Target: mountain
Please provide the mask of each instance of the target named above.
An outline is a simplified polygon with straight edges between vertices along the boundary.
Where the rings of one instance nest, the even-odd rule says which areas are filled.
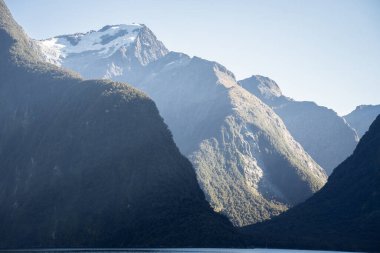
[[[122,24],[118,25],[106,26],[97,31],[90,31],[86,33],[79,33],[71,35],[64,35],[42,41],[38,44],[43,54],[45,61],[69,69],[76,69],[83,77],[88,78],[96,77],[112,79],[117,77],[139,73],[143,67],[152,62],[167,54],[168,50],[165,47],[145,25],[137,24],[126,25]]]
[[[58,48],[60,65],[78,72],[87,78],[102,78],[109,77],[104,74],[109,72],[107,66],[113,66],[119,70],[120,75],[113,75],[112,79],[131,83],[148,94],[155,102],[161,114],[168,125],[181,152],[189,158],[194,165],[199,184],[215,211],[220,212],[228,216],[235,226],[242,226],[267,219],[284,211],[289,207],[303,201],[323,186],[326,181],[326,176],[324,172],[292,137],[279,117],[257,98],[238,85],[233,74],[222,65],[196,57],[192,58],[182,53],[167,52],[153,34],[149,33],[149,40],[154,52],[163,52],[158,57],[145,65],[127,59],[123,54],[124,49],[119,49],[111,55],[102,58],[102,64],[90,61],[86,63],[90,67],[85,70],[82,69],[83,62],[87,61],[86,54],[82,47],[70,46],[70,51],[75,53],[65,54],[65,41],[60,42],[61,36],[38,42],[43,47]],[[80,38],[88,44],[95,46],[98,40],[92,41],[93,37],[105,36],[102,31],[111,31],[114,35],[122,32],[103,28],[98,31],[87,33]],[[136,56],[140,51],[134,50],[136,41],[128,41],[125,47]],[[90,48],[86,48],[97,57],[102,57],[99,52]],[[118,25],[119,29],[130,26]],[[121,56],[122,60],[114,61]],[[75,61],[81,64],[71,64]]]
[[[369,128],[369,127],[377,116],[380,114],[380,105],[361,105],[356,107],[356,109],[344,117],[344,118],[348,123],[351,127],[355,129],[360,139],[362,137]]]
[[[203,247],[241,245],[227,218],[213,212],[198,185],[194,169],[191,164],[178,150],[153,101],[141,92],[126,84],[102,80],[84,81],[76,75],[62,70],[50,64],[44,63],[35,43],[29,39],[13,19],[4,2],[0,0],[0,235],[0,248],[44,248],[57,247],[61,248],[98,247]]]
[[[347,124],[345,120],[332,110],[318,105],[313,102],[300,101],[296,101],[283,95],[278,85],[272,79],[258,75],[239,81],[239,84],[244,88],[259,98],[276,112],[284,122],[287,128],[292,135],[321,167],[325,169],[326,173],[330,175],[333,169],[337,166],[352,153],[359,140],[354,130]]]
[[[256,246],[263,245],[270,247],[312,248],[319,249],[365,251],[380,251],[380,173],[380,116],[378,116],[366,134],[362,137],[353,154],[336,168],[323,188],[311,198],[278,217],[274,217],[271,221],[258,224],[245,228],[246,232],[251,233]]]

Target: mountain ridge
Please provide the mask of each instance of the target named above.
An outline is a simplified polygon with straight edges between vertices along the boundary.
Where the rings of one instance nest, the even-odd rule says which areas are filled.
[[[237,84],[234,74],[219,63],[205,60],[199,57],[190,57],[183,53],[169,52],[144,66],[135,62],[126,60],[115,62],[115,57],[111,56],[100,63],[96,61],[86,63],[92,65],[94,69],[83,70],[80,65],[71,64],[71,59],[64,59],[62,67],[68,67],[88,78],[102,78],[105,71],[110,65],[114,64],[123,69],[120,75],[111,76],[113,80],[129,82],[146,93],[155,101],[164,120],[168,125],[181,152],[189,158],[195,167],[199,183],[212,207],[217,211],[227,215],[236,227],[267,219],[280,213],[296,203],[304,200],[323,185],[326,180],[326,175],[299,144],[295,142],[274,112],[253,95],[248,93]],[[286,187],[285,177],[293,182],[292,187]],[[86,58],[82,55],[76,55],[78,62],[83,62]],[[276,177],[277,171],[282,175],[283,179]],[[261,118],[267,125],[261,123],[257,118]],[[155,36],[151,40],[158,40]]]
[[[279,87],[276,82],[267,77],[257,76],[254,75],[249,78],[239,81],[240,85],[247,90],[258,97],[275,111],[284,122],[287,128],[294,137],[305,149],[321,167],[325,169],[326,173],[330,175],[333,169],[352,153],[357,143],[358,139],[355,131],[349,126],[344,118],[338,116],[336,112],[329,108],[317,105],[315,102],[305,101],[296,101],[283,95]],[[267,87],[275,87],[275,93],[271,92],[271,88]]]
[[[155,36],[149,28],[143,24],[138,24],[134,23],[129,25],[124,24],[114,25],[108,25],[98,30],[94,30],[84,33],[78,33],[58,36],[36,42],[39,46],[45,57],[45,61],[56,65],[61,66],[63,61],[65,61],[65,67],[69,69],[71,64],[78,64],[78,55],[85,57],[85,61],[95,61],[99,64],[103,64],[103,59],[114,55],[112,64],[105,66],[106,70],[101,73],[103,78],[111,78],[117,76],[122,75],[124,70],[120,66],[125,62],[132,61],[136,63],[137,68],[132,71],[138,71],[138,67],[144,66],[153,61],[167,54],[168,51],[162,43],[157,40]],[[89,67],[85,65],[81,70],[83,76],[93,75],[93,73],[84,74]],[[125,72],[131,72],[131,69]]]
[[[348,124],[351,126],[355,129],[360,139],[362,137],[369,128],[369,127],[376,118],[380,113],[380,105],[359,105],[350,113],[342,117],[348,122]]]

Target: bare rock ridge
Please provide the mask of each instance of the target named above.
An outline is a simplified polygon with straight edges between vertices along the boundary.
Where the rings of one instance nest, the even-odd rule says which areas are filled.
[[[203,247],[240,245],[233,228],[227,218],[213,212],[198,185],[194,169],[189,161],[178,150],[153,101],[141,92],[126,84],[102,80],[85,81],[77,76],[42,61],[36,46],[14,21],[3,0],[0,0],[0,248],[15,248],[142,247]],[[148,58],[141,58],[143,63]]]
[[[89,78],[96,77],[112,79],[120,76],[133,74],[141,72],[141,68],[167,54],[168,50],[165,47],[145,25],[140,24],[122,25],[118,25],[106,26],[97,31],[90,31],[86,33],[79,33],[71,35],[63,35],[45,40],[38,43],[40,49],[43,53],[44,58],[47,62],[70,69],[75,69],[85,78]]]
[[[281,120],[274,111],[238,84],[233,74],[222,65],[196,57],[192,58],[182,53],[167,52],[153,34],[149,34],[150,38],[144,38],[150,42],[152,49],[145,52],[162,52],[154,57],[146,57],[153,60],[144,65],[135,60],[128,60],[129,55],[123,55],[123,47],[104,57],[103,52],[109,50],[97,47],[98,37],[109,31],[113,35],[122,33],[106,27],[96,32],[88,33],[81,37],[81,42],[95,46],[94,50],[88,48],[84,51],[78,46],[72,45],[66,46],[68,42],[63,40],[61,36],[38,42],[47,51],[46,47],[58,51],[60,65],[78,72],[87,78],[111,78],[118,81],[126,81],[145,92],[155,101],[160,112],[173,134],[174,139],[182,153],[190,159],[195,168],[199,184],[203,190],[207,199],[215,210],[228,216],[235,226],[243,226],[267,219],[282,212],[292,206],[303,201],[323,186],[326,181],[325,173],[292,137]],[[136,41],[128,41],[125,47],[132,55],[139,55],[139,51],[130,48]],[[119,75],[106,76],[110,65],[118,70]],[[89,67],[84,70],[81,65],[85,60]],[[92,58],[87,58],[87,51],[91,51]],[[129,26],[117,26],[121,30]],[[139,30],[134,30],[137,34],[132,37],[138,37]],[[108,44],[115,43],[109,40]]]
[[[355,132],[347,122],[334,111],[325,107],[317,105],[313,102],[301,101],[296,101],[283,95],[278,85],[272,80],[266,77],[256,75],[240,81],[239,84],[244,88],[259,98],[276,112],[284,122],[287,128],[292,135],[321,167],[330,175],[333,169],[337,166],[352,153],[359,140]]]

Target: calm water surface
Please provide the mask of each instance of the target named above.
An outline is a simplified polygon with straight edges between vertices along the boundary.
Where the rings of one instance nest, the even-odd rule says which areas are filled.
[[[257,253],[327,253],[332,252],[337,253],[337,251],[324,251],[302,250],[295,250],[273,249],[234,249],[212,248],[207,249],[203,248],[189,248],[167,249],[161,249],[50,249],[18,250],[14,250],[0,251],[0,252],[29,253],[35,253],[39,252],[46,253],[104,253],[174,253],[178,252],[185,253],[194,253],[196,252],[203,253],[250,253],[248,252]]]

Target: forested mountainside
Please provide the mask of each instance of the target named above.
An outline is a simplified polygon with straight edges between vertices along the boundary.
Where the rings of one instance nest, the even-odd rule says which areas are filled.
[[[362,137],[369,128],[369,127],[380,113],[380,105],[360,105],[355,108],[355,110],[345,116],[344,117],[344,118],[350,125],[352,127],[355,129],[360,139]]]
[[[292,135],[321,167],[330,175],[335,167],[351,155],[358,142],[358,138],[354,130],[347,124],[345,120],[334,111],[325,107],[320,106],[313,102],[303,101],[296,101],[282,94],[282,92],[276,82],[266,77],[256,75],[238,82],[241,86],[259,98],[276,112],[284,122],[287,128]]]
[[[101,80],[85,81],[75,75],[43,62],[35,43],[29,39],[13,19],[4,2],[0,0],[0,235],[0,248],[102,247],[202,247],[240,245],[232,226],[225,217],[213,212],[198,185],[193,166],[178,150],[153,101],[141,92],[126,84]]]
[[[323,186],[326,181],[325,173],[292,137],[279,117],[267,105],[238,85],[233,74],[222,65],[196,57],[190,57],[181,53],[169,52],[145,25],[108,25],[99,30],[75,35],[63,35],[38,42],[46,60],[78,72],[86,78],[111,78],[118,81],[126,81],[147,93],[155,102],[160,112],[173,134],[175,141],[182,153],[188,157],[195,167],[199,183],[209,201],[215,210],[228,216],[235,226],[242,226],[267,219],[306,199]]]

